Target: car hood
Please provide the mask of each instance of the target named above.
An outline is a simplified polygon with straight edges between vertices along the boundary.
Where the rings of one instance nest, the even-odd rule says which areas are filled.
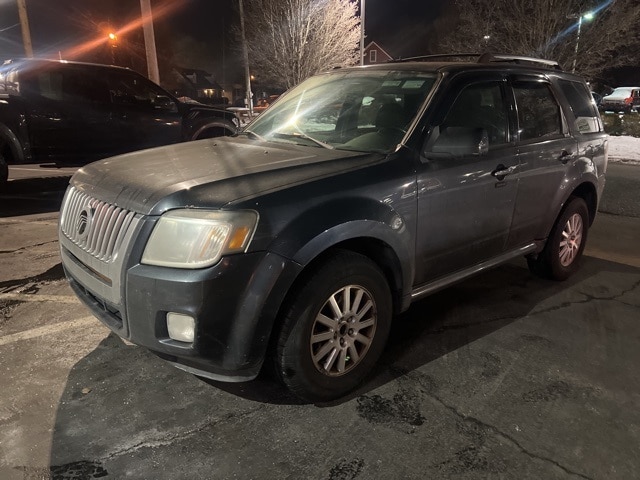
[[[132,211],[144,214],[161,214],[170,209],[188,207],[196,205],[201,208],[220,208],[231,202],[254,197],[266,192],[278,190],[286,186],[299,184],[315,179],[358,168],[382,160],[383,155],[262,142],[242,137],[221,137],[138,151],[110,158],[86,165],[75,173],[70,182],[74,187],[93,197]]]

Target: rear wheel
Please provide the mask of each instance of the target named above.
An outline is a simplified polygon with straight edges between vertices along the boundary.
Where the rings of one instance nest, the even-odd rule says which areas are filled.
[[[586,203],[582,198],[571,197],[555,224],[544,248],[537,258],[528,258],[528,264],[531,271],[541,276],[547,277],[558,280],[565,280],[577,270],[586,243],[589,223],[589,215]]]
[[[278,375],[289,389],[301,398],[310,401],[326,401],[339,398],[359,385],[370,371],[382,352],[388,335],[392,314],[392,303],[390,290],[387,281],[377,265],[366,257],[352,252],[342,251],[333,255],[305,279],[289,300],[284,310],[275,353],[275,365]]]

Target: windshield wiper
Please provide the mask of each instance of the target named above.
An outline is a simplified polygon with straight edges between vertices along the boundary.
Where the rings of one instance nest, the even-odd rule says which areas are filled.
[[[266,139],[258,134],[250,130],[245,130],[241,132],[239,132],[239,134],[243,134],[253,139],[262,141],[266,141]]]
[[[277,138],[291,138],[295,139],[299,138],[311,141],[318,146],[331,150],[335,148],[331,145],[314,138],[303,132],[298,131],[293,133],[285,133],[277,132],[272,135]]]

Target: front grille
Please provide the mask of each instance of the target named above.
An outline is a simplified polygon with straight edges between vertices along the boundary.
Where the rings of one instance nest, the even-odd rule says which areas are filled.
[[[71,186],[65,198],[61,216],[61,230],[67,238],[88,254],[105,262],[111,262],[121,245],[127,231],[134,217],[135,213],[93,198]]]

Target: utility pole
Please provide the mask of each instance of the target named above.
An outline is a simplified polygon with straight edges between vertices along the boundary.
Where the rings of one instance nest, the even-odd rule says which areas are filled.
[[[243,6],[243,0],[238,0],[239,4],[239,8],[241,31],[242,51],[245,69],[246,85],[246,98],[247,106],[249,109],[250,119],[253,115],[253,108],[251,90],[251,82],[249,64],[248,48],[247,45],[245,31],[244,13]]]
[[[26,5],[26,0],[17,0],[20,21],[23,41],[26,56],[30,58],[33,57],[33,51],[30,32],[27,12]]]
[[[158,84],[160,83],[159,73],[155,40],[152,11],[151,9],[150,0],[140,0],[142,17],[143,28],[147,62],[149,78],[154,82]]]
[[[364,52],[365,30],[365,0],[361,0],[360,9],[361,34],[360,39],[360,66],[364,65]]]

